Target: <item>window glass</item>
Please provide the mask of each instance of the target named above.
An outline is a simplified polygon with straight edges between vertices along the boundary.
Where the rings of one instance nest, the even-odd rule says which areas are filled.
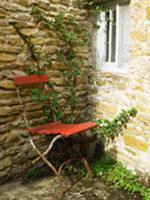
[[[106,48],[106,53],[105,54],[106,56],[105,61],[108,62],[109,60],[109,41],[110,39],[109,38],[110,34],[109,36],[110,30],[110,12],[108,12],[110,11],[106,12],[105,18],[106,24],[106,45],[105,43],[106,47],[105,50]]]
[[[116,10],[113,10],[112,13],[112,34],[111,49],[111,53],[112,51],[111,56],[111,62],[115,62],[116,52]]]
[[[105,31],[106,29],[106,36],[105,47],[106,45],[105,49],[106,53],[105,51],[105,62],[115,62],[116,52],[116,9],[108,11],[107,11],[105,15],[106,26]]]

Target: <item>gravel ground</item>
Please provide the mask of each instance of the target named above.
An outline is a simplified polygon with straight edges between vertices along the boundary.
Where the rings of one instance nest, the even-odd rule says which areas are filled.
[[[47,177],[41,178],[23,183],[20,181],[7,183],[0,186],[0,200],[143,200],[139,197],[130,195],[124,191],[119,190],[111,186],[108,187],[107,185],[98,178],[87,178],[83,178],[83,177],[77,180],[77,178],[73,177],[63,176],[62,178],[62,182],[64,193],[62,194],[60,193],[59,188],[56,182],[56,178],[54,177],[49,176]]]

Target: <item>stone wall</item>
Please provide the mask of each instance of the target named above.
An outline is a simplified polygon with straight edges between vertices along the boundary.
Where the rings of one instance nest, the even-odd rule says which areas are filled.
[[[52,61],[52,66],[46,71],[50,78],[50,82],[54,84],[55,89],[64,99],[66,96],[64,82],[62,75],[62,71],[65,67],[63,64],[58,62],[56,58],[56,49],[61,45],[57,38],[56,32],[43,30],[39,24],[36,24],[34,18],[30,15],[32,3],[35,3],[46,13],[47,17],[53,20],[55,16],[61,12],[64,12],[66,16],[70,16],[75,15],[81,26],[81,33],[86,23],[86,11],[74,0],[23,0],[0,0],[0,182],[5,180],[5,179],[13,177],[21,173],[24,164],[35,156],[29,143],[22,118],[20,114],[20,109],[18,103],[16,91],[12,80],[14,76],[23,75],[23,71],[33,65],[27,46],[14,29],[10,22],[14,21],[18,21],[21,23],[22,27],[21,31],[30,37],[32,42],[34,43],[40,52],[41,62],[45,61],[50,54]],[[77,47],[78,54],[84,62],[81,70],[85,76],[80,76],[77,81],[76,93],[77,97],[76,113],[80,115],[85,114],[87,107],[87,99],[86,95],[87,91],[87,79],[86,75],[87,69],[87,48],[81,47]],[[26,92],[22,94],[26,103],[28,119],[32,118],[31,123],[33,125],[42,123],[44,118],[40,106],[34,106]],[[47,141],[43,138],[35,137],[36,143],[39,146],[44,150],[47,145]]]
[[[91,69],[90,80],[90,94],[89,96],[91,111],[94,118],[107,118],[111,119],[119,113],[122,109],[128,109],[132,107],[136,107],[138,111],[137,117],[130,121],[126,130],[125,130],[123,135],[116,138],[114,142],[106,145],[106,150],[112,155],[126,165],[129,169],[146,173],[150,173],[150,136],[149,132],[150,126],[150,46],[150,0],[131,0],[130,8],[131,10],[131,51],[130,55],[131,57],[129,69],[128,74],[98,71]]]
[[[41,29],[40,24],[36,24],[34,18],[30,15],[32,3],[36,3],[47,15],[52,20],[58,13],[63,12],[68,16],[75,15],[81,24],[82,28],[87,27],[88,22],[86,12],[81,6],[81,1],[71,0],[0,0],[0,182],[12,177],[17,176],[21,173],[24,163],[29,162],[35,155],[28,141],[26,132],[21,115],[15,90],[12,80],[15,75],[22,75],[24,70],[33,65],[28,49],[13,27],[9,22],[16,21],[20,21],[23,26],[22,31],[26,34],[30,36],[32,41],[37,47],[40,52],[42,62],[47,59],[47,55],[51,55],[52,61],[52,67],[46,71],[55,88],[61,96],[65,99],[66,93],[61,72],[65,67],[63,64],[58,62],[56,58],[56,49],[61,45],[57,38],[56,33]],[[123,109],[127,109],[133,106],[137,108],[138,114],[136,118],[130,121],[123,135],[116,138],[114,142],[106,145],[106,149],[112,156],[121,161],[132,170],[146,173],[150,173],[150,138],[149,134],[150,118],[150,70],[149,72],[150,64],[149,42],[150,40],[150,4],[149,0],[131,0],[131,59],[128,73],[126,74],[98,71],[92,68],[89,73],[89,89],[87,85],[88,81],[86,76],[88,69],[88,48],[77,47],[77,51],[80,57],[85,61],[81,69],[84,75],[78,78],[77,93],[77,100],[76,111],[79,115],[86,114],[89,99],[89,112],[93,118],[107,118],[112,119]],[[32,125],[43,123],[43,114],[39,105],[35,107],[26,93],[23,93],[27,108],[29,118]],[[47,142],[44,138],[35,137],[36,143],[41,149],[45,149]],[[87,100],[87,91],[89,95]]]

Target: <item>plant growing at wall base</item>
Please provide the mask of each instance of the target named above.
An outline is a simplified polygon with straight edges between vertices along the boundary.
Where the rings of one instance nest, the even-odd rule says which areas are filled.
[[[105,181],[118,187],[118,188],[122,188],[131,193],[132,194],[140,194],[143,200],[150,200],[150,188],[148,188],[143,185],[139,181],[138,177],[128,170],[119,162],[113,160],[113,159],[106,155],[104,155],[98,160],[92,161],[91,163],[91,167],[93,172],[95,176],[100,177],[105,180]]]
[[[137,112],[136,108],[132,108],[128,110],[127,111],[123,110],[119,113],[117,117],[112,120],[104,119],[95,120],[98,126],[95,128],[94,129],[94,133],[102,136],[106,138],[109,138],[114,139],[114,137],[119,135],[119,134],[124,130],[122,129],[127,127],[127,124],[131,117],[135,117],[137,113]]]

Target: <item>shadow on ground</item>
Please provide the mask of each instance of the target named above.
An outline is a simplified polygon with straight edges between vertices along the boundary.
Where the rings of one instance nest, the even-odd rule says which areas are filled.
[[[117,189],[112,186],[108,186],[98,178],[88,177],[89,178],[86,177],[78,179],[74,177],[63,176],[62,179],[63,187],[65,192],[64,192],[62,196],[59,191],[58,186],[56,183],[56,179],[53,177],[47,177],[41,178],[39,179],[34,181],[30,181],[26,183],[18,182],[14,182],[5,184],[1,186],[0,187],[0,200],[141,200],[141,198],[136,197],[138,196],[133,196],[123,191]]]

